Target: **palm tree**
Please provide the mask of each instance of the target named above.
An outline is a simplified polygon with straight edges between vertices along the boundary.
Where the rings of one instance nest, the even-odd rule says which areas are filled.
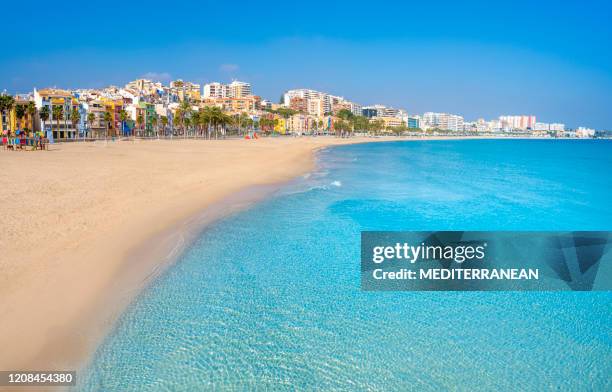
[[[226,128],[228,124],[231,124],[232,120],[231,116],[221,111],[220,112],[219,119],[219,123],[220,125],[222,130],[222,134],[225,139],[226,136]]]
[[[182,131],[183,127],[183,123],[184,115],[182,110],[179,106],[179,108],[177,108],[174,114],[174,119],[173,123],[177,123],[176,124]]]
[[[29,101],[26,107],[26,111],[27,113],[30,117],[32,128],[33,131],[35,127],[35,122],[36,108],[35,104],[33,101]]]
[[[13,108],[15,101],[14,97],[4,94],[5,95],[0,95],[0,116],[3,112],[4,113],[6,114],[8,134],[10,135],[11,131],[10,115],[9,114],[11,109]]]
[[[212,108],[209,106],[205,106],[207,107],[204,107],[200,114],[200,121],[203,127],[205,127],[206,131],[206,137],[210,139],[210,128],[213,123],[213,121]]]
[[[78,108],[77,107],[73,107],[70,118],[73,126],[76,132],[77,126],[77,125],[80,121],[81,117],[81,115]]]
[[[186,137],[187,137],[188,131],[191,124],[191,118],[187,117],[183,120],[183,123],[186,129],[185,136]]]
[[[166,116],[161,116],[161,122],[164,132],[164,136],[166,136],[166,132],[168,123],[168,117]]]
[[[25,105],[19,104],[15,106],[15,116],[18,121],[17,129],[22,129],[22,120],[26,113],[26,109]]]
[[[42,123],[42,128],[43,132],[47,132],[45,130],[45,122],[49,119],[50,115],[49,107],[47,106],[43,106],[40,111],[39,116],[43,124]]]
[[[128,117],[128,113],[123,109],[121,109],[119,113],[119,118],[121,122],[122,134],[125,130],[125,122],[127,121]]]
[[[138,128],[141,128],[141,133],[142,131],[142,127],[144,122],[144,118],[142,112],[139,112],[136,119]]]
[[[193,126],[194,132],[194,136],[199,136],[201,128],[201,114],[199,110],[194,110],[191,116],[191,121]]]
[[[105,111],[107,112],[104,112],[104,118],[105,126],[106,130],[105,139],[108,137],[109,125],[112,120],[112,116],[110,112],[109,111]]]
[[[186,138],[186,128],[188,128],[189,122],[190,121],[184,121],[186,120],[190,117],[192,110],[191,106],[187,100],[184,100],[180,105],[179,109],[177,109],[177,116],[179,113],[181,117],[180,121],[183,125],[183,129],[184,135]]]
[[[157,128],[158,122],[158,118],[157,116],[153,116],[151,119],[151,123],[153,128],[154,128],[156,133],[157,133],[157,137],[159,137],[159,129]]]
[[[89,136],[92,137],[92,126],[95,120],[96,115],[92,112],[90,112],[89,114],[88,112],[87,118],[88,126],[90,134]]]
[[[52,110],[53,119],[57,120],[56,121],[57,127],[57,133],[58,139],[60,135],[59,132],[60,120],[64,118],[63,117],[64,109],[62,105],[53,105]]]

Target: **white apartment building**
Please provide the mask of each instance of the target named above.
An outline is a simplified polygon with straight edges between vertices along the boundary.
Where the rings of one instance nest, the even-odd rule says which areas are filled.
[[[205,99],[210,98],[243,98],[252,95],[252,88],[250,83],[243,82],[235,80],[230,83],[229,85],[217,82],[208,83],[204,85],[203,96]]]
[[[464,127],[464,118],[461,116],[452,114],[444,113],[426,112],[423,116],[423,126],[425,129],[432,128],[436,128],[442,130],[463,131]]]
[[[550,124],[549,125],[549,130],[552,131],[565,131],[565,124],[561,123],[552,123]]]
[[[382,110],[382,116],[389,117],[399,117],[400,111],[401,110],[393,108],[387,107],[383,107]]]
[[[499,117],[499,119],[502,124],[502,128],[506,130],[523,130],[534,129],[536,122],[536,116],[532,115],[504,115]]]
[[[229,85],[229,98],[241,98],[253,95],[252,94],[251,85],[252,84],[248,83],[234,80]]]
[[[204,85],[204,98],[225,98],[229,97],[229,86],[218,82],[213,82]]]
[[[307,89],[292,89],[284,93],[283,98],[283,104],[286,106],[290,106],[291,100],[293,98],[299,98],[307,100],[307,105],[309,109],[309,114],[313,114],[320,112],[322,107],[323,114],[326,113],[331,112],[332,104],[332,96],[326,93],[320,92],[315,90]],[[313,100],[317,103],[312,103],[313,112],[310,112],[310,108],[311,106],[310,101]]]
[[[594,131],[596,130],[584,127],[580,127],[575,131],[576,137],[583,138],[585,138],[594,137],[596,132]]]
[[[487,127],[488,131],[493,132],[500,132],[502,128],[502,125],[500,121],[498,120],[492,120],[487,122]]]
[[[307,99],[307,113],[318,117],[322,117],[326,113],[323,99],[319,98],[314,98],[310,99]]]
[[[359,104],[354,102],[349,102],[351,112],[355,115],[357,116],[357,115],[361,116],[362,114],[362,105]]]

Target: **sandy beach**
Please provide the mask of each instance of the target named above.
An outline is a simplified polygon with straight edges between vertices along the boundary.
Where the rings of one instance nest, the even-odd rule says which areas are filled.
[[[221,202],[242,189],[253,186],[279,183],[312,169],[314,162],[314,151],[325,146],[374,140],[356,139],[321,138],[267,138],[254,141],[243,140],[195,141],[191,140],[81,143],[53,145],[49,152],[0,152],[0,161],[4,175],[0,177],[0,199],[4,202],[0,224],[0,313],[3,321],[0,325],[0,369],[78,369],[89,356],[124,308],[165,260],[159,256],[168,254],[177,239],[167,233],[211,204]]]

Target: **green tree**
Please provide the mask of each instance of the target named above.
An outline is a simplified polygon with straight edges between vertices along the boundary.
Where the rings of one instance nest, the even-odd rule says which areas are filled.
[[[73,107],[70,118],[74,129],[77,130],[78,123],[80,122],[81,116],[80,112],[78,108],[79,107]]]
[[[104,113],[104,117],[103,117],[105,125],[105,140],[108,136],[109,130],[109,126],[112,120],[112,116],[110,112],[109,111],[105,111]]]
[[[92,137],[92,127],[96,117],[94,113],[93,112],[89,112],[87,116],[88,127],[90,135],[88,136],[91,137]]]
[[[166,136],[167,127],[169,122],[169,120],[167,116],[161,116],[161,122],[164,132],[164,136]]]
[[[342,109],[337,113],[337,117],[341,118],[343,120],[347,121],[351,120],[354,116],[354,115],[350,110],[346,109]]]
[[[183,124],[185,128],[184,134],[186,138],[187,137],[189,132],[189,128],[192,124],[192,118],[190,117],[185,117],[183,120]]]
[[[384,129],[384,121],[379,119],[375,120],[371,120],[370,123],[370,130],[374,132],[374,134],[378,134],[380,131]]]
[[[159,129],[157,128],[158,122],[158,118],[156,115],[152,117],[151,120],[152,127],[154,128],[157,135],[159,138]]]
[[[64,115],[64,107],[61,105],[53,105],[52,110],[53,119],[57,120],[56,121],[57,127],[57,137],[61,139],[59,128],[60,130],[60,120],[62,120]]]
[[[35,104],[33,101],[29,101],[27,105],[26,110],[27,113],[30,117],[33,130],[34,130],[35,126],[35,120],[36,112],[37,112]]]
[[[121,124],[121,128],[122,134],[125,130],[125,124],[129,117],[127,112],[123,109],[121,109],[119,113],[119,117]]]
[[[21,104],[17,104],[15,107],[15,116],[18,121],[17,129],[23,129],[22,124],[22,120],[26,114],[26,106]]]
[[[9,118],[10,118],[9,114],[15,103],[15,99],[12,96],[5,94],[1,95],[0,96],[0,116],[3,112],[5,114],[7,121],[7,127],[8,133],[10,136],[11,132],[11,124]]]
[[[39,116],[42,122],[42,131],[45,132],[45,124],[48,119],[49,119],[50,115],[50,111],[48,106],[43,106],[40,111]]]
[[[137,114],[136,123],[137,121],[137,127],[141,129],[141,133],[144,134],[144,132],[142,128],[144,123],[144,117],[141,111]]]
[[[192,110],[192,108],[190,104],[187,100],[184,100],[180,105],[176,112],[177,116],[178,123],[181,124],[181,127],[183,131],[183,134],[186,138],[187,134],[187,131],[188,125],[185,120],[190,117]]]
[[[202,113],[198,110],[194,110],[191,115],[191,121],[194,131],[194,135],[196,136],[200,136],[201,130],[202,121],[201,117]]]

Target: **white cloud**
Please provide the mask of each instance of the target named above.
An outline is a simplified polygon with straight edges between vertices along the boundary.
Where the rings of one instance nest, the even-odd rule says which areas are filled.
[[[235,72],[239,70],[239,65],[235,64],[221,64],[219,68],[221,72],[231,73]]]
[[[168,81],[172,79],[171,75],[169,73],[165,72],[148,72],[143,75],[142,74],[142,78],[149,79],[155,81]]]

